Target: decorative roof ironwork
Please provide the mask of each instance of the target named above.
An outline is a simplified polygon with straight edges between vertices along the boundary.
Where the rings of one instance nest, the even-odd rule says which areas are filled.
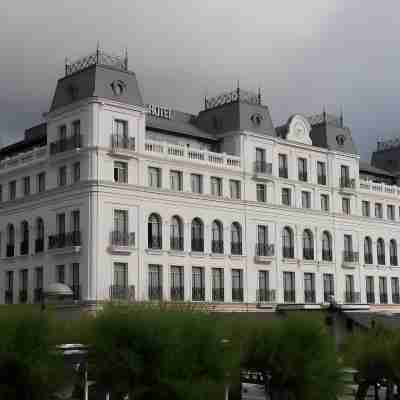
[[[342,117],[339,117],[335,115],[326,113],[327,112],[322,112],[324,113],[317,114],[307,117],[307,118],[311,125],[317,125],[323,123],[323,122],[328,123],[334,125],[338,127],[343,127]]]
[[[261,104],[261,96],[260,92],[257,94],[249,91],[245,91],[239,88],[235,90],[230,92],[226,92],[214,97],[209,98],[205,97],[205,110],[207,110],[218,107],[223,105],[232,103],[237,102],[243,102],[251,104],[257,104],[257,105]]]
[[[84,69],[92,65],[103,65],[108,66],[122,70],[127,71],[128,69],[128,56],[126,51],[124,56],[117,56],[109,54],[97,48],[96,52],[93,53],[80,58],[71,63],[66,60],[65,65],[65,76],[67,76]]]
[[[377,151],[381,151],[388,150],[395,148],[400,147],[400,138],[394,138],[396,139],[392,139],[384,141],[377,141]]]

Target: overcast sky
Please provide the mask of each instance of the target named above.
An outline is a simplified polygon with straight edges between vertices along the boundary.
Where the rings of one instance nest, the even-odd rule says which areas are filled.
[[[399,122],[400,75],[399,26],[400,4],[399,0],[302,0],[131,0],[127,1],[55,0],[38,0],[34,2],[17,0],[0,0],[0,134],[3,145],[20,138],[25,129],[40,121],[41,114],[48,110],[57,80],[63,73],[65,56],[73,59],[95,50],[97,41],[106,52],[121,53],[126,46],[129,53],[129,67],[136,72],[145,102],[162,104],[197,114],[203,103],[203,97],[234,88],[239,78],[241,88],[254,90],[261,86],[264,103],[269,106],[274,124],[282,124],[292,113],[314,114],[322,111],[324,105],[329,113],[339,113],[343,107],[345,124],[351,128],[362,158],[368,160],[378,138],[390,138],[400,134]]]

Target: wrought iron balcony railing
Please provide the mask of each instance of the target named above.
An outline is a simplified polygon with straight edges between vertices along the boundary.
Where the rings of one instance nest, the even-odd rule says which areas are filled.
[[[73,232],[66,233],[62,233],[55,235],[53,235],[49,236],[48,248],[51,250],[53,249],[69,247],[74,246],[80,246],[81,244],[81,232],[79,231],[71,231]]]
[[[271,303],[276,301],[275,292],[275,290],[268,289],[264,288],[265,289],[258,289],[257,292],[257,302],[259,303],[263,303],[263,302],[267,303]]]
[[[132,232],[113,231],[112,230],[110,239],[112,247],[113,246],[128,247],[135,247],[135,234],[136,233]]]
[[[325,261],[332,261],[333,257],[332,256],[332,250],[330,249],[322,249],[322,260]]]
[[[234,255],[242,255],[242,242],[231,242],[231,254]]]
[[[243,288],[232,288],[232,301],[239,302],[243,302]]]
[[[334,292],[332,291],[326,290],[328,291],[324,291],[324,302],[327,303],[331,302],[334,298]]]
[[[194,252],[204,252],[204,239],[200,238],[201,239],[192,239],[191,242],[191,250]]]
[[[294,258],[294,248],[292,247],[284,247],[282,248],[283,258]]]
[[[129,137],[119,134],[112,134],[111,137],[111,145],[113,150],[122,150],[135,151],[135,138],[131,137]]]
[[[312,248],[303,248],[303,259],[308,260],[314,260],[314,249]]]
[[[221,240],[212,240],[211,245],[212,249],[212,253],[221,254],[224,252],[224,242]]]
[[[378,255],[377,260],[378,258],[378,265],[385,265],[386,263],[385,256],[383,255]]]
[[[307,182],[308,178],[308,176],[306,172],[299,172],[298,176],[298,180],[300,181]]]
[[[163,296],[163,290],[162,286],[154,286],[150,285],[148,288],[148,294],[149,300],[158,300],[158,301],[162,300]]]
[[[6,289],[5,292],[5,304],[13,304],[13,290],[11,289]]]
[[[192,300],[195,301],[204,301],[205,299],[205,288],[203,287],[192,287]]]
[[[287,180],[288,176],[288,169],[286,168],[279,168],[279,177],[284,178],[286,178]]]
[[[255,161],[254,164],[254,172],[267,175],[272,175],[272,163],[268,163],[264,161]]]
[[[73,297],[72,297],[74,301],[79,301],[81,298],[81,286],[78,284],[73,284],[70,286],[73,293]]]
[[[275,254],[275,249],[274,244],[258,243],[256,245],[256,256],[261,257],[273,257]]]
[[[13,245],[8,244],[6,248],[6,256],[9,257],[14,257],[15,253],[15,246]]]
[[[151,249],[158,250],[162,249],[162,237],[160,236],[149,236],[148,241],[148,248]]]
[[[27,240],[20,242],[20,254],[23,255],[27,255],[29,252],[29,241]]]
[[[344,294],[344,299],[345,303],[352,304],[359,304],[360,302],[360,292],[348,291],[347,290]]]
[[[397,256],[390,256],[390,265],[393,266],[398,266],[398,260]]]
[[[365,253],[364,256],[364,263],[367,264],[372,264],[373,262],[373,255],[370,253]]]
[[[305,303],[310,303],[312,304],[316,302],[316,295],[315,290],[305,290],[304,293],[304,299]]]
[[[170,240],[170,249],[176,251],[183,251],[184,249],[184,238],[182,237],[171,237]]]
[[[354,189],[355,187],[355,179],[351,179],[347,177],[341,177],[340,180],[340,187],[343,188],[349,188]]]
[[[27,303],[28,297],[28,293],[26,289],[23,289],[19,291],[19,302],[22,303]]]
[[[111,300],[115,300],[134,301],[135,299],[135,286],[121,285],[111,285],[109,289],[109,296]]]
[[[395,304],[400,304],[400,294],[398,293],[392,293],[392,303]]]
[[[64,152],[76,149],[81,148],[82,142],[82,136],[79,134],[50,143],[50,154],[53,155]]]
[[[368,304],[374,304],[375,302],[375,296],[374,292],[366,292],[366,300]]]
[[[222,287],[220,288],[213,288],[212,291],[212,300],[214,301],[218,301],[223,302],[224,300],[224,288]]]
[[[343,254],[343,261],[347,263],[358,263],[359,261],[359,254],[358,252],[348,251],[344,251]]]
[[[44,239],[42,238],[40,238],[35,240],[35,253],[39,253],[44,251]]]
[[[386,293],[380,293],[380,304],[387,304],[388,302],[388,294]]]
[[[35,288],[34,291],[33,296],[33,300],[35,304],[40,303],[42,302],[43,294],[43,288]]]
[[[287,303],[295,303],[296,301],[296,295],[295,290],[284,290],[284,302]]]
[[[184,299],[184,286],[174,286],[170,288],[170,296],[172,301],[183,301]]]

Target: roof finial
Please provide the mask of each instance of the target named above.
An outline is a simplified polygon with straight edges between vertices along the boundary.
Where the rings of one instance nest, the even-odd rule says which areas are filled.
[[[237,99],[239,102],[240,98],[240,89],[239,78],[237,81],[237,90],[236,88],[237,94]]]
[[[207,97],[205,94],[204,99],[204,108],[206,111],[207,107]]]
[[[261,90],[259,86],[258,89],[258,104],[261,104]]]
[[[98,39],[97,43],[96,52],[96,64],[99,64],[100,47],[100,42]]]
[[[128,68],[128,50],[126,46],[125,48],[124,64],[126,71]]]
[[[326,113],[325,104],[323,107],[323,122],[326,123]]]
[[[340,114],[340,126],[342,129],[344,125],[343,114],[343,108],[341,105]]]

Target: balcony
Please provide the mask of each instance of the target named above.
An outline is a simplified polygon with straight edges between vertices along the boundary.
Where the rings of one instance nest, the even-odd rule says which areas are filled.
[[[24,289],[19,291],[19,303],[27,303],[28,299],[28,293],[26,289]]]
[[[241,161],[240,157],[235,156],[224,153],[217,153],[206,150],[202,150],[159,141],[145,141],[145,152],[150,153],[155,156],[165,159],[187,161],[200,164],[207,165],[214,168],[227,168],[233,170],[240,170],[241,166]]]
[[[260,303],[272,303],[276,301],[275,292],[275,290],[272,290],[264,288],[265,289],[258,289],[257,292],[257,302]]]
[[[220,240],[212,240],[211,245],[212,253],[217,254],[223,254],[224,252],[224,242]]]
[[[231,242],[231,255],[242,255],[242,242]]]
[[[332,250],[330,249],[323,249],[322,252],[322,261],[329,262],[331,262],[333,259],[332,254]]]
[[[282,251],[283,258],[287,258],[291,259],[294,258],[294,247],[284,247],[283,246]]]
[[[280,178],[284,178],[287,179],[288,177],[288,169],[286,168],[279,168],[279,176]]]
[[[386,293],[380,293],[380,304],[387,304],[388,302],[388,294]]]
[[[393,266],[398,266],[398,260],[397,256],[390,256],[390,265]]]
[[[43,288],[36,288],[34,289],[33,298],[33,302],[37,304],[42,302],[43,296]]]
[[[345,189],[355,189],[355,179],[351,179],[347,177],[341,177],[340,180],[340,188]]]
[[[303,259],[306,260],[314,260],[314,249],[312,248],[303,248]]]
[[[184,299],[184,287],[182,286],[177,286],[175,287],[171,287],[170,289],[170,293],[171,301],[183,301]]]
[[[398,293],[392,293],[392,303],[395,304],[400,304],[400,294]]]
[[[347,290],[344,294],[344,302],[347,304],[359,304],[360,302],[360,292],[348,291]]]
[[[81,148],[82,136],[78,134],[65,139],[61,139],[57,141],[50,143],[50,155],[54,155],[68,151],[69,151]]]
[[[275,249],[274,244],[261,243],[257,243],[259,244],[256,244],[255,255],[255,262],[266,263],[272,262],[271,261],[271,260],[275,255]]]
[[[305,303],[310,304],[315,304],[316,302],[316,295],[315,290],[305,290],[304,293],[304,299]]]
[[[48,249],[52,251],[56,251],[60,253],[76,252],[80,252],[81,242],[81,231],[73,231],[68,233],[62,233],[54,235],[49,236],[48,245]]]
[[[111,301],[115,300],[133,302],[135,299],[135,286],[119,285],[111,285],[109,289],[109,296]]]
[[[160,236],[149,236],[148,243],[148,249],[153,250],[161,250],[162,248],[162,237]]]
[[[295,290],[284,290],[284,302],[287,303],[295,303],[296,301],[296,297]]]
[[[28,255],[29,251],[29,241],[27,240],[20,242],[20,255]]]
[[[370,253],[365,253],[364,256],[364,263],[367,264],[373,264],[373,255]]]
[[[195,301],[204,301],[205,299],[205,288],[203,287],[192,287],[192,300]]]
[[[366,292],[366,300],[368,304],[374,304],[375,302],[375,296],[374,292]]]
[[[272,175],[272,163],[268,163],[264,161],[255,161],[254,164],[254,173],[256,178],[269,180]]]
[[[378,265],[385,265],[386,263],[385,256],[383,255],[378,255],[377,260],[378,258],[377,262],[378,260]]]
[[[35,253],[39,253],[44,251],[44,239],[42,238],[40,238],[35,240]]]
[[[184,238],[182,237],[171,237],[170,240],[170,249],[173,251],[183,251],[184,249]]]
[[[13,245],[8,244],[6,248],[6,257],[14,257],[15,255],[15,246]]]
[[[149,300],[160,301],[162,300],[163,296],[163,290],[162,286],[149,286],[148,290],[148,294]]]
[[[5,304],[13,304],[13,290],[11,289],[6,289],[5,292]]]
[[[343,254],[343,265],[344,267],[353,268],[359,263],[359,254],[358,252],[348,251],[344,251]]]
[[[224,288],[213,288],[212,291],[212,300],[214,301],[223,302],[224,300]]]
[[[112,231],[110,235],[110,251],[113,253],[130,254],[135,247],[135,232],[130,232]]]
[[[192,239],[191,242],[191,251],[194,252],[204,252],[204,239],[200,238],[202,239]]]
[[[112,134],[111,137],[111,145],[112,153],[120,155],[129,157],[132,156],[131,152],[135,152],[135,138],[131,137],[129,137],[119,134]]]
[[[334,292],[332,291],[326,290],[328,291],[324,291],[324,303],[330,303],[334,298]]]
[[[232,301],[235,302],[243,302],[243,288],[232,288]]]

